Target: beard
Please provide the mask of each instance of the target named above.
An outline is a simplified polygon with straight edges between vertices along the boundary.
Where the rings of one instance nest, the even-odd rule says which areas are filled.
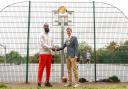
[[[45,28],[45,33],[48,33],[49,32],[49,28]]]

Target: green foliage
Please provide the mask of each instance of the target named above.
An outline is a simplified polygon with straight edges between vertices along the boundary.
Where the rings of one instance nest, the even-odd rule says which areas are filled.
[[[21,63],[24,64],[26,63],[26,56],[22,57]]]
[[[82,56],[82,59],[85,59],[85,55],[88,49],[91,53],[92,55],[93,53],[92,54],[92,50],[91,46],[90,46],[85,42],[84,41],[80,43],[79,46],[80,55]],[[93,59],[92,57],[91,59]],[[92,56],[93,58],[93,55]]]
[[[106,47],[97,49],[96,52],[96,58],[97,63],[117,63],[115,64],[120,63],[128,63],[128,40],[125,41],[125,42],[120,45],[113,41],[109,43]],[[19,64],[22,63],[26,63],[26,56],[24,57],[22,57],[19,53],[15,51],[11,51],[10,53],[6,54],[6,62],[9,63]],[[81,42],[80,44],[79,42],[79,49],[81,56],[81,58],[85,60],[85,55],[88,49],[90,51],[91,55],[91,63],[94,62],[94,52],[92,47],[90,46],[85,42]],[[36,54],[34,55],[29,57],[29,63],[38,63],[38,54]],[[54,60],[55,58],[54,63],[61,63],[61,57],[60,52],[56,52],[55,55]],[[4,63],[5,61],[5,56],[0,56],[0,63]],[[66,57],[65,58],[66,60]]]
[[[96,81],[98,82],[109,82],[116,83],[120,82],[120,80],[117,76],[113,75],[115,76],[112,76],[106,79],[102,79]]]
[[[30,56],[29,59],[29,63],[38,63],[39,54],[38,53],[33,56]]]
[[[127,39],[124,43],[124,45],[127,45],[128,47],[128,41]]]
[[[115,75],[110,77],[109,76],[109,80],[111,80],[113,82],[120,82],[120,79],[116,76]]]
[[[35,55],[29,57],[29,63],[38,63],[39,54],[35,54]],[[54,55],[54,63],[61,63],[61,55],[57,53]]]
[[[22,57],[19,53],[15,51],[11,51],[10,53],[6,55],[7,61],[6,59],[7,63],[9,63],[20,64],[22,59]]]
[[[113,41],[109,43],[106,47],[106,48],[103,49],[103,48],[98,49],[96,54],[97,62],[100,63],[114,63],[112,64],[117,63],[115,64],[120,63],[128,63],[127,58],[128,60],[128,49],[127,51],[128,46],[126,46],[127,42],[127,41],[122,44],[123,45],[125,44],[125,46],[119,46],[116,42]]]
[[[61,63],[61,58],[60,54],[55,54],[54,57],[54,63]]]
[[[99,49],[99,51],[98,49],[96,54],[97,60],[97,62],[102,63],[109,63],[111,58],[112,57],[111,52],[110,52],[107,50],[103,49]]]
[[[0,84],[0,89],[6,89],[7,87],[8,86],[4,84]]]
[[[118,44],[115,42],[113,41],[109,43],[106,48],[108,51],[112,53],[118,50]]]
[[[0,56],[0,63],[4,63],[5,59],[5,56]]]

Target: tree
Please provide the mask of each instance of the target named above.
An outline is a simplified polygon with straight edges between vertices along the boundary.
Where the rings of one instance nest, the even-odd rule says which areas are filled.
[[[109,43],[106,47],[107,48],[102,49],[104,48],[101,48],[97,50],[97,55],[96,53],[97,57],[97,62],[102,63],[128,63],[127,58],[128,60],[128,50],[127,52],[128,46],[127,47],[128,41],[125,41],[123,44],[122,42],[120,46],[120,43],[119,45],[115,42],[113,41]]]
[[[19,53],[15,51],[11,51],[10,53],[6,55],[7,59],[7,63],[9,63],[20,64],[22,59],[22,57]]]
[[[124,43],[124,45],[128,46],[128,41],[127,39]]]
[[[91,46],[90,46],[84,41],[80,43],[79,44],[79,48],[80,54],[82,57],[82,59],[85,59],[85,55],[88,49],[91,53],[92,55],[92,50]]]
[[[109,50],[102,48],[101,48],[97,50],[96,53],[97,62],[100,63],[111,63],[112,54],[111,53]]]
[[[0,63],[4,63],[5,59],[5,56],[0,56]]]
[[[59,53],[58,53],[54,55],[54,62],[57,63],[61,63],[61,57]]]
[[[39,55],[37,52],[34,56],[30,56],[29,59],[29,63],[38,63],[38,59]]]
[[[117,51],[119,47],[117,43],[113,41],[109,43],[106,48],[107,50],[113,53],[113,52]]]

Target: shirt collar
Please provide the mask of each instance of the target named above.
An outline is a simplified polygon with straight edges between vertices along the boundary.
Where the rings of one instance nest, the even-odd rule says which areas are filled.
[[[72,35],[68,36],[68,39],[71,39],[72,37]]]

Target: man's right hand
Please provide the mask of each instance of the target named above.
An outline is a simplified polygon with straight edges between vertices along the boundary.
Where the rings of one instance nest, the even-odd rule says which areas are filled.
[[[52,48],[52,51],[56,51],[56,48]]]

